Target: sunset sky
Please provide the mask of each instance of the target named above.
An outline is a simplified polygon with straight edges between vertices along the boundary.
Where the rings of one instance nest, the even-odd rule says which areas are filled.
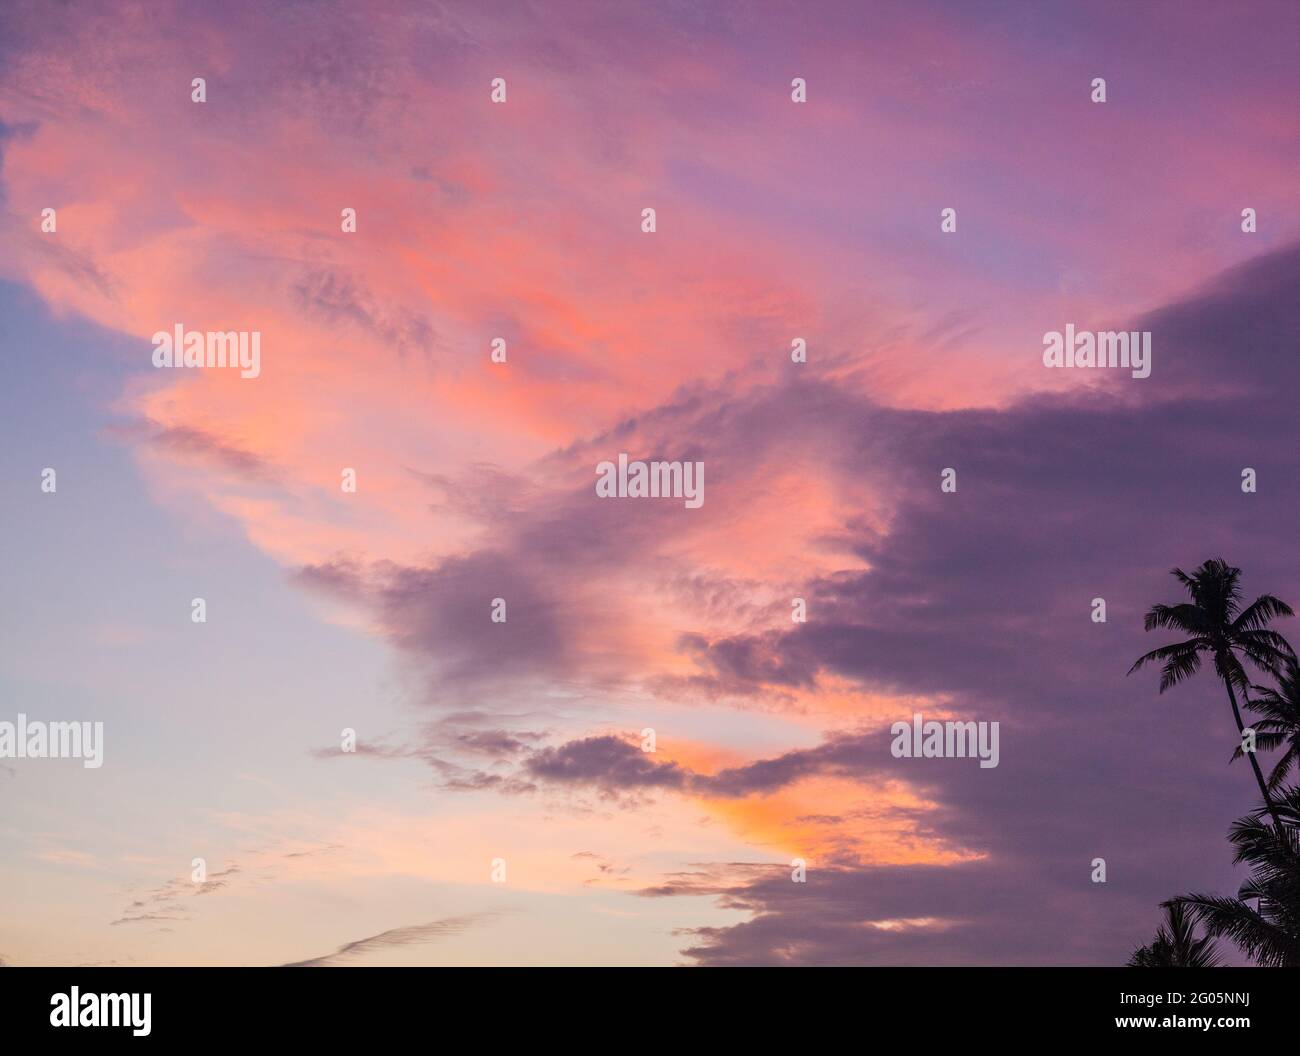
[[[1156,927],[1161,900],[1188,890],[1237,890],[1225,828],[1255,802],[1221,686],[1205,675],[1160,697],[1154,671],[1125,677],[1135,657],[1168,639],[1142,633],[1142,612],[1179,594],[1167,571],[1219,556],[1243,568],[1244,589],[1299,603],[1300,444],[1299,17],[1294,3],[673,3],[4,3],[0,16],[0,719],[103,721],[105,763],[0,758],[0,961],[13,965],[1120,964]],[[153,368],[151,335],[176,326],[261,332],[261,374]],[[1152,376],[1043,367],[1043,333],[1066,328],[1152,332]],[[915,714],[1001,723],[1001,761],[893,758],[889,726]],[[705,502],[598,498],[595,466],[619,456],[703,461]]]

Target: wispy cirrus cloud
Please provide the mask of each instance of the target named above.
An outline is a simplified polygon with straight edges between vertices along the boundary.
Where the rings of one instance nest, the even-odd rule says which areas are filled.
[[[238,864],[231,864],[227,868],[207,874],[202,882],[189,879],[173,878],[149,890],[131,902],[120,917],[110,922],[111,926],[129,924],[189,921],[192,917],[192,910],[185,905],[187,899],[215,893],[229,887],[242,872]]]
[[[323,967],[344,963],[371,953],[381,952],[392,948],[432,944],[498,918],[502,913],[493,911],[440,919],[421,924],[399,927],[341,945],[333,952],[324,956],[282,965],[282,967]]]
[[[223,437],[214,430],[191,425],[168,425],[145,418],[113,426],[105,431],[109,436],[124,443],[135,444],[178,460],[206,463],[245,481],[260,483],[271,483],[280,480],[280,474],[265,457],[240,445],[237,441]]]

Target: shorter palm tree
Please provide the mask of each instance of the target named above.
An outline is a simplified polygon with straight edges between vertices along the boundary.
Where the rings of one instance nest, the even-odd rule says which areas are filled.
[[[1229,838],[1236,848],[1234,862],[1250,864],[1250,874],[1235,898],[1195,894],[1179,896],[1164,905],[1180,905],[1215,938],[1228,938],[1261,966],[1300,966],[1300,788],[1294,787],[1281,791],[1273,798],[1274,808],[1282,823],[1275,827],[1263,821],[1270,811],[1262,807],[1232,825]]]
[[[1212,936],[1196,937],[1192,920],[1183,906],[1177,903],[1165,903],[1166,920],[1159,928],[1151,944],[1140,947],[1134,952],[1128,963],[1129,967],[1217,967],[1221,964]]]
[[[1255,741],[1257,748],[1268,750],[1284,748],[1284,752],[1275,764],[1267,782],[1268,790],[1272,792],[1279,788],[1293,768],[1300,764],[1300,666],[1294,658],[1287,658],[1277,674],[1277,686],[1252,685],[1254,697],[1247,700],[1247,707],[1264,717],[1250,724],[1256,733]],[[1240,758],[1245,753],[1239,745],[1232,758]]]
[[[1150,663],[1161,664],[1160,694],[1200,671],[1203,656],[1211,658],[1216,675],[1223,681],[1239,735],[1244,729],[1236,692],[1246,695],[1249,682],[1243,660],[1264,671],[1275,675],[1284,660],[1295,658],[1295,652],[1285,638],[1267,626],[1274,618],[1294,615],[1292,609],[1273,595],[1261,595],[1243,609],[1239,582],[1241,570],[1220,559],[1210,559],[1189,574],[1176,567],[1171,572],[1187,592],[1191,600],[1173,605],[1158,604],[1151,607],[1144,618],[1144,630],[1169,629],[1189,636],[1185,640],[1157,648],[1139,657],[1129,670],[1129,675]],[[1272,812],[1271,796],[1254,752],[1246,753],[1265,806]],[[1274,815],[1280,832],[1283,823]]]

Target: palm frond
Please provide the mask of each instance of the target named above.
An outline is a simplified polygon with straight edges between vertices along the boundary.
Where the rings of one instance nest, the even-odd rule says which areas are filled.
[[[1274,619],[1281,617],[1289,617],[1295,615],[1290,606],[1271,594],[1265,594],[1260,596],[1237,615],[1230,625],[1234,631],[1241,632],[1263,629]]]
[[[1201,639],[1192,639],[1187,641],[1159,647],[1138,658],[1129,670],[1128,675],[1133,673],[1149,663],[1163,663],[1176,662],[1184,667],[1191,662],[1187,657],[1196,658],[1191,670],[1193,673],[1200,664],[1199,654],[1205,647]]]
[[[1277,677],[1281,668],[1293,656],[1291,644],[1278,632],[1270,630],[1248,630],[1233,635],[1232,642],[1253,664]]]
[[[1277,792],[1282,786],[1290,771],[1300,763],[1300,744],[1293,743],[1289,750],[1278,759],[1266,783],[1270,793]]]
[[[1228,939],[1259,964],[1266,966],[1278,966],[1290,963],[1296,952],[1296,940],[1240,899],[1199,894],[1178,897],[1165,904],[1175,903],[1183,905],[1197,922],[1203,926],[1211,937]]]
[[[1172,628],[1188,634],[1199,635],[1207,629],[1207,625],[1204,612],[1194,604],[1181,603],[1171,606],[1158,603],[1149,609],[1144,618],[1144,630],[1149,631],[1164,628]]]
[[[1193,922],[1181,904],[1165,903],[1165,920],[1158,929],[1152,942],[1135,950],[1127,963],[1130,967],[1217,967],[1221,962],[1212,937],[1208,935],[1201,937],[1196,936]]]

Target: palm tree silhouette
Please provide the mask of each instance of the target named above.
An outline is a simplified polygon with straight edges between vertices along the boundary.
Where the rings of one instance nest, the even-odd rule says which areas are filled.
[[[1296,656],[1286,639],[1266,626],[1276,617],[1295,615],[1290,607],[1275,597],[1264,593],[1243,609],[1238,584],[1240,570],[1219,559],[1207,560],[1190,575],[1175,567],[1171,573],[1188,591],[1191,601],[1172,605],[1154,604],[1144,618],[1145,631],[1168,627],[1191,636],[1187,640],[1158,648],[1140,657],[1127,672],[1131,674],[1149,662],[1163,663],[1159,692],[1163,692],[1199,671],[1204,654],[1213,658],[1215,673],[1224,681],[1239,736],[1244,728],[1235,690],[1239,689],[1246,700],[1249,684],[1241,658],[1274,675],[1283,662]],[[1248,755],[1264,802],[1280,832],[1282,827],[1254,752]]]
[[[1234,823],[1228,837],[1237,849],[1234,861],[1249,863],[1252,871],[1235,898],[1195,894],[1179,896],[1163,905],[1181,905],[1214,937],[1227,937],[1261,966],[1300,966],[1300,788],[1293,787],[1281,793],[1271,812],[1262,807]],[[1266,813],[1282,814],[1286,824],[1270,827],[1263,820]]]
[[[1300,668],[1295,659],[1287,658],[1277,676],[1277,688],[1253,684],[1254,699],[1247,700],[1247,706],[1265,717],[1251,724],[1256,731],[1256,746],[1264,749],[1287,748],[1276,764],[1268,779],[1270,793],[1280,787],[1287,775],[1300,761]],[[1240,745],[1235,752],[1233,759],[1244,754]]]
[[[1128,963],[1129,967],[1217,967],[1221,964],[1211,936],[1196,937],[1191,919],[1182,903],[1165,903],[1166,920],[1160,927],[1150,945],[1139,947],[1133,954]]]

